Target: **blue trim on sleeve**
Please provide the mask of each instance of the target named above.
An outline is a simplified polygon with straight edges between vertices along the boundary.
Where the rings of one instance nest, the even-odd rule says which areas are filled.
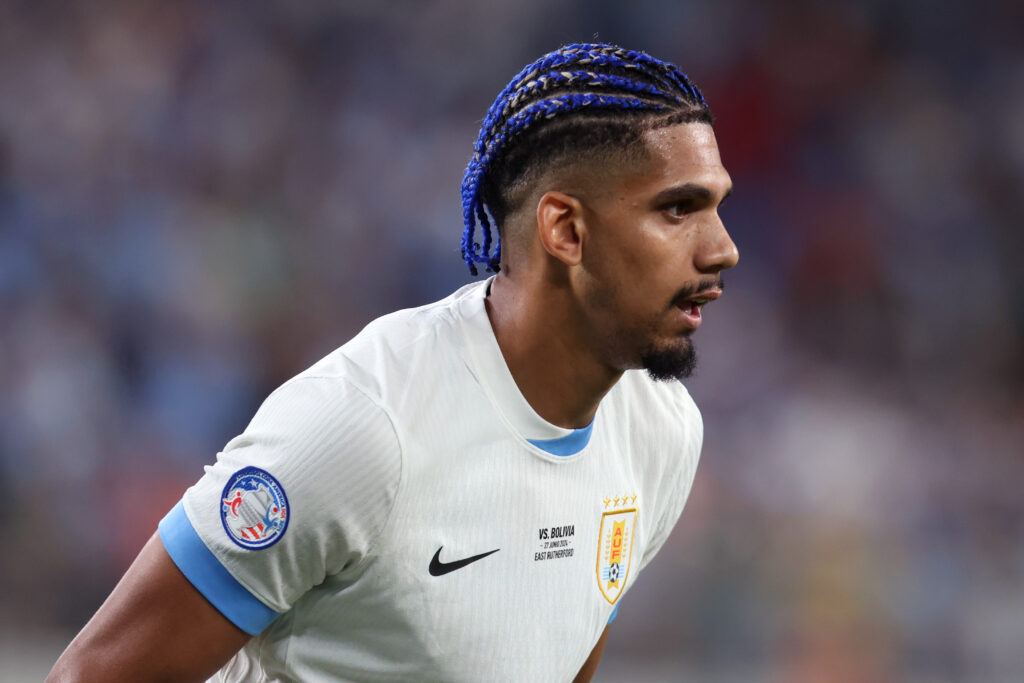
[[[573,430],[573,432],[565,436],[553,439],[542,440],[538,439],[527,439],[530,443],[553,455],[565,456],[574,455],[587,446],[592,434],[594,421],[583,428]]]
[[[618,605],[616,604],[607,622],[607,625],[609,625],[616,619],[618,611]]]
[[[280,614],[266,606],[231,575],[205,545],[198,535],[187,516],[181,501],[160,521],[158,528],[160,537],[168,554],[185,576],[208,601],[230,621],[250,635],[257,635],[273,622]]]

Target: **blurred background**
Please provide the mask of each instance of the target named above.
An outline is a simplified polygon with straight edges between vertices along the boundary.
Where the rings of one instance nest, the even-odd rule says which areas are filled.
[[[161,518],[275,386],[339,345],[379,314],[439,299],[469,279],[459,255],[461,174],[489,102],[524,64],[561,44],[598,38],[676,62],[700,84],[717,117],[717,135],[737,191],[722,212],[743,257],[698,337],[702,365],[689,385],[706,418],[705,450],[690,502],[666,550],[625,598],[597,680],[833,682],[1024,681],[1024,82],[1024,4],[1014,0],[962,3],[892,0],[826,3],[797,0],[418,2],[0,2],[0,670],[0,681],[39,680],[109,591]]]

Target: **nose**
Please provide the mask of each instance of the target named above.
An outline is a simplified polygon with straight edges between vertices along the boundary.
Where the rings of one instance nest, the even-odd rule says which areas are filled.
[[[713,220],[707,225],[695,255],[695,266],[699,271],[713,274],[733,267],[738,263],[739,255],[738,250],[728,233],[721,219],[716,215]]]

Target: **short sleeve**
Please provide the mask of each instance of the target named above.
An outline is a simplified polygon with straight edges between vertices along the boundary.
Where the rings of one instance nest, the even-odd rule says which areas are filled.
[[[669,461],[679,463],[674,477],[667,477],[659,494],[659,513],[641,562],[640,569],[645,568],[664,545],[680,517],[691,490],[699,459],[703,441],[703,423],[699,412],[687,394],[685,408],[685,431],[676,447],[680,451],[678,456]]]
[[[341,378],[300,376],[277,389],[263,404],[243,434],[230,441],[213,464],[160,524],[160,535],[171,558],[199,591],[230,620],[247,632],[256,634],[328,576],[350,571],[354,577],[370,556],[393,508],[401,474],[401,450],[398,436],[386,410],[354,385]]]

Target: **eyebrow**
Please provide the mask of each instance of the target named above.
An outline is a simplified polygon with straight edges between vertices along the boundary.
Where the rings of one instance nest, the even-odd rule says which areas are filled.
[[[663,204],[688,200],[699,200],[703,202],[710,202],[713,196],[712,192],[705,186],[693,183],[688,183],[683,185],[667,188],[654,197],[655,204]],[[723,195],[719,203],[723,202],[733,193],[733,186],[731,185]]]

